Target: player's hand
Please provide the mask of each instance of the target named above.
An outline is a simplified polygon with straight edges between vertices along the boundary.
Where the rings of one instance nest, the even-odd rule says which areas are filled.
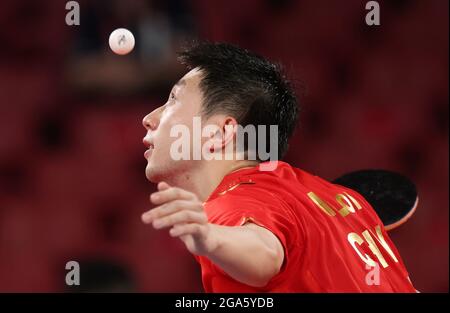
[[[211,233],[213,227],[208,222],[206,214],[203,208],[203,204],[194,193],[176,187],[172,187],[163,181],[158,184],[158,191],[150,195],[150,201],[157,207],[142,214],[142,221],[147,224],[152,224],[155,229],[171,228],[169,232],[172,237],[179,237],[184,243],[190,252],[199,255],[206,255],[215,249],[214,237]]]

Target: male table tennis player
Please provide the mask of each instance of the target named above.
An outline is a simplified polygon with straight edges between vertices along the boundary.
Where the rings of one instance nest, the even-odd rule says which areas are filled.
[[[283,162],[243,159],[193,159],[191,150],[189,160],[174,160],[170,151],[178,138],[170,131],[182,124],[193,134],[194,117],[200,117],[203,125],[215,125],[216,131],[209,136],[201,138],[201,145],[212,153],[221,154],[231,150],[237,153],[236,136],[237,125],[278,125],[277,157],[281,158],[287,150],[288,141],[297,121],[297,100],[288,82],[277,67],[266,60],[247,51],[228,44],[199,43],[180,53],[180,60],[190,71],[173,86],[166,103],[144,117],[143,124],[147,131],[144,142],[148,149],[144,154],[148,162],[145,172],[148,180],[157,184],[158,191],[150,195],[150,201],[155,207],[142,215],[142,220],[156,229],[167,229],[172,237],[180,238],[201,265],[203,286],[206,292],[415,292],[399,253],[387,233],[382,223],[366,200],[352,190],[333,184]],[[367,279],[371,275],[379,275],[378,279]],[[267,143],[266,147],[275,148]]]

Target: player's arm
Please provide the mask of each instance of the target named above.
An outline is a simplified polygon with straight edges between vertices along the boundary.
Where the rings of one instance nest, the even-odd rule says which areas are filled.
[[[210,236],[216,239],[216,243],[212,250],[206,255],[211,261],[217,265],[229,275],[238,281],[256,287],[262,287],[266,285],[272,277],[278,273],[282,265],[284,254],[282,246],[277,237],[268,230],[253,223],[248,223],[243,226],[238,226],[234,227],[209,224],[211,228]]]
[[[282,245],[276,236],[268,230],[253,223],[248,223],[242,226],[222,226],[208,223],[206,214],[203,209],[203,205],[194,194],[179,188],[169,186],[165,183],[161,183],[157,185],[159,191],[151,195],[150,199],[157,207],[143,214],[142,218],[145,223],[153,225],[157,229],[170,228],[170,235],[181,239],[191,253],[205,256],[236,280],[251,286],[258,287],[265,286],[273,276],[278,273],[283,263],[284,255]]]

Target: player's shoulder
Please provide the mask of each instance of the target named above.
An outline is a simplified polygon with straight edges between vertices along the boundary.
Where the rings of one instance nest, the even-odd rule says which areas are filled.
[[[275,190],[284,190],[288,187],[306,191],[310,189],[333,188],[336,186],[325,179],[324,179],[305,170],[293,166],[288,163],[281,161],[263,162],[258,166],[248,170],[241,171],[237,174],[229,176],[219,188],[233,190],[238,186],[243,185],[244,189],[249,190],[253,190],[264,189],[268,191]]]
[[[261,167],[261,165],[251,168],[239,170],[226,176],[209,198],[208,202],[220,198],[222,203],[224,200],[230,201],[243,201],[247,199],[252,199],[259,200],[263,199],[267,201],[267,198],[275,198],[279,195],[280,187],[284,179],[280,173],[280,166],[287,167],[283,161],[284,165],[272,167],[269,171],[268,168]]]
[[[252,175],[255,182],[270,188],[281,189],[287,189],[291,190],[294,188],[299,191],[307,193],[312,190],[333,190],[337,188],[337,186],[331,182],[306,170],[293,166],[286,162],[278,161],[276,168],[270,171],[265,171],[259,170]]]
[[[291,199],[290,203],[296,202],[291,198],[300,198],[307,195],[311,191],[321,190],[328,192],[337,186],[320,177],[281,161],[273,161],[271,162],[265,162],[256,167],[240,170],[227,175],[209,198],[211,200],[218,198],[225,198],[231,201],[235,201],[247,198],[259,199],[261,201],[266,200],[272,202],[272,200],[282,200]]]

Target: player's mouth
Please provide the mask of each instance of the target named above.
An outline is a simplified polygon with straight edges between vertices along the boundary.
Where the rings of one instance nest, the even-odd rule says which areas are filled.
[[[147,138],[146,137],[143,139],[143,143],[146,148],[147,146],[147,150],[144,153],[144,157],[147,159],[151,154],[154,148],[154,144]]]
[[[144,156],[146,159],[152,154],[153,148],[154,147],[150,147],[149,149],[144,152]]]

